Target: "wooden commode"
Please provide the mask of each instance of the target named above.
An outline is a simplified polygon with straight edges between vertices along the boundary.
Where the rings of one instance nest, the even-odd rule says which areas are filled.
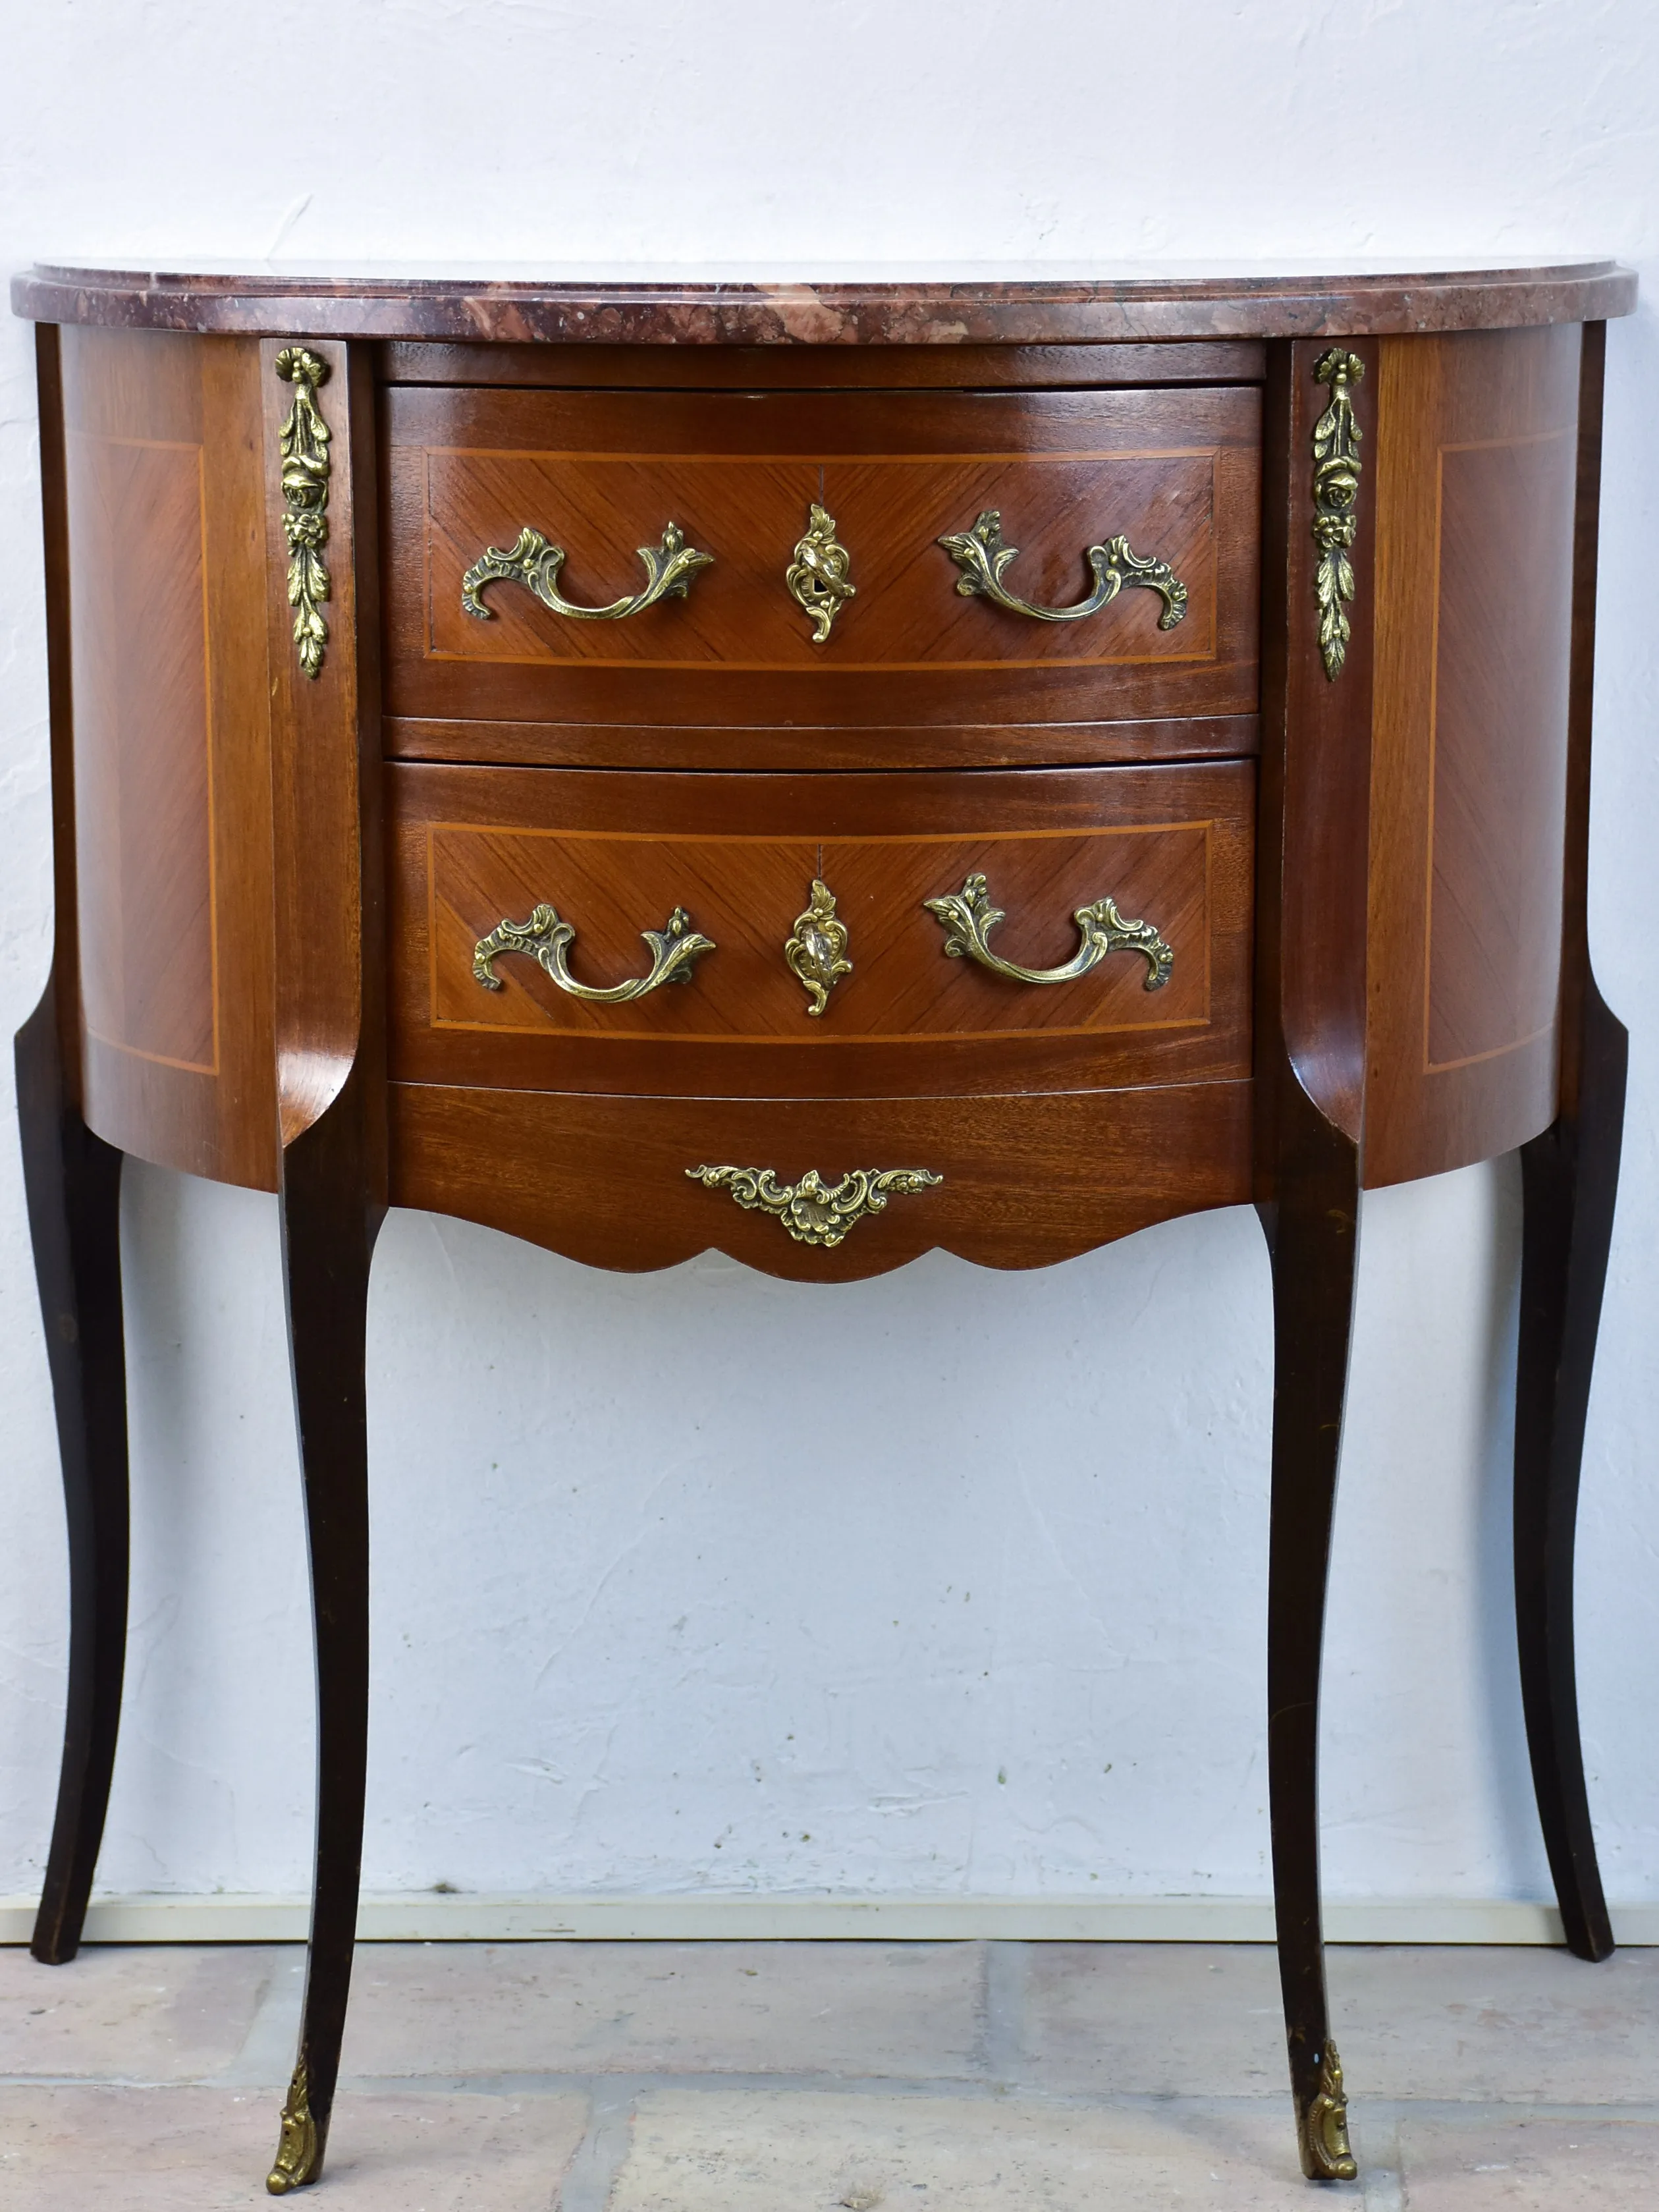
[[[1587,1960],[1612,1950],[1578,1747],[1571,1605],[1579,1459],[1617,1176],[1626,1040],[1589,975],[1584,886],[1604,323],[1634,303],[1626,271],[1589,262],[1437,274],[1084,281],[1036,270],[951,283],[801,285],[32,270],[12,290],[39,335],[57,877],[53,977],[17,1045],[26,1174],[69,1504],[73,1618],[64,1764],[34,1954],[58,1963],[79,1944],[114,1759],[126,1626],[127,1469],[117,1202],[123,1155],[278,1194],[315,1606],[319,1714],[316,1887],[303,2025],[270,2190],[318,2179],[335,2091],[357,1905],[368,1719],[368,1504],[363,1336],[372,1247],[389,1204],[463,1215],[601,1267],[659,1269],[714,1246],[778,1277],[839,1283],[943,1249],[1000,1268],[1044,1266],[1183,1212],[1254,1202],[1272,1254],[1276,1338],[1269,1595],[1269,1759],[1279,1954],[1300,2158],[1314,2180],[1354,2174],[1322,1958],[1315,1777],[1322,1613],[1352,1308],[1359,1193],[1522,1149],[1526,1203],[1515,1492],[1517,1620],[1533,1775],[1568,1942]]]

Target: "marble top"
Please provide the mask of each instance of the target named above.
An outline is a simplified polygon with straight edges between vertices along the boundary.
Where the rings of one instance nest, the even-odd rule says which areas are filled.
[[[844,344],[1082,343],[1204,338],[1342,336],[1504,327],[1605,319],[1630,313],[1637,295],[1635,274],[1605,258],[1402,269],[1382,262],[1352,264],[1340,272],[1291,263],[1246,266],[1121,264],[1108,272],[1058,263],[940,265],[929,270],[821,267],[801,276],[742,266],[562,268],[293,264],[142,270],[43,264],[12,280],[14,312],[35,320],[193,331],[464,341],[775,345]]]

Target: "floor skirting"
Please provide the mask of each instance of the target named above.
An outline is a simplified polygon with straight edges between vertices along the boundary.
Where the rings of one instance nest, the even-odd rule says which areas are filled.
[[[1132,1898],[835,1897],[749,1893],[616,1897],[544,1897],[417,1892],[364,1898],[358,1919],[359,1940],[387,1942],[584,1940],[681,1942],[805,1940],[1271,1942],[1274,1921],[1269,1900],[1206,1896]],[[1557,1945],[1563,1940],[1556,1909],[1536,1902],[1452,1899],[1328,1899],[1326,1907],[1327,1939],[1338,1943]],[[86,1940],[107,1942],[265,1942],[303,1940],[308,1909],[300,1898],[243,1894],[149,1894],[94,1899],[87,1920]],[[1614,1936],[1621,1945],[1659,1945],[1659,1904],[1613,1906]],[[33,1922],[33,1899],[0,1899],[0,1943],[27,1942]]]

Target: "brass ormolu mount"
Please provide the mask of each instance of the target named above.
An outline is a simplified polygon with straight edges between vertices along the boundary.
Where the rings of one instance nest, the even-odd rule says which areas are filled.
[[[302,346],[284,346],[275,357],[275,374],[295,386],[293,407],[279,434],[283,532],[289,549],[288,599],[294,611],[293,636],[301,668],[308,678],[319,675],[329,634],[327,623],[319,608],[331,595],[330,579],[322,550],[328,539],[327,504],[331,470],[329,428],[315,403],[316,390],[330,374],[327,363]]]
[[[686,1170],[688,1176],[710,1188],[727,1188],[736,1203],[746,1210],[761,1210],[778,1218],[793,1242],[831,1249],[839,1245],[860,1219],[886,1209],[889,1194],[911,1194],[940,1184],[943,1176],[922,1169],[848,1171],[836,1186],[826,1186],[816,1170],[808,1170],[795,1184],[780,1184],[773,1170],[703,1164]]]
[[[1357,537],[1357,506],[1362,465],[1357,452],[1363,435],[1355,419],[1349,390],[1364,376],[1361,357],[1338,346],[1322,354],[1312,370],[1315,380],[1329,387],[1330,401],[1315,424],[1313,489],[1315,515],[1312,533],[1319,555],[1316,573],[1316,592],[1320,611],[1319,641],[1327,678],[1334,681],[1343,666],[1352,629],[1345,605],[1355,597],[1355,577],[1350,556]]]
[[[266,2185],[268,2192],[277,2197],[312,2183],[317,2177],[320,2165],[319,2132],[309,2106],[307,2065],[302,2054],[294,2069],[288,2096],[282,2111],[279,2145]]]
[[[1358,2172],[1347,2134],[1347,2107],[1341,2067],[1335,2045],[1328,2037],[1320,2062],[1317,2089],[1305,2112],[1297,2106],[1298,2146],[1304,2175],[1313,2180],[1353,2180]]]

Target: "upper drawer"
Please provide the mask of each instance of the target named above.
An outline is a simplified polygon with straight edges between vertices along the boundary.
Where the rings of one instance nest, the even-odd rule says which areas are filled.
[[[1237,762],[1067,771],[847,775],[662,775],[399,764],[387,775],[392,1072],[405,1081],[708,1097],[917,1097],[1110,1088],[1238,1078],[1249,1073],[1254,764]]]
[[[602,393],[435,387],[388,389],[383,398],[389,500],[387,707],[394,715],[439,720],[716,726],[1100,721],[1252,713],[1256,707],[1260,396],[1244,386],[1054,392]],[[850,584],[823,638],[786,580],[817,504],[832,520]],[[536,577],[550,598],[586,610],[646,599],[635,611],[593,620],[548,605],[516,574],[472,587],[482,616],[463,604],[467,573],[520,547],[527,531],[564,556],[542,556]],[[638,548],[660,552],[670,525],[710,561],[678,574],[677,588],[653,598]],[[1048,619],[1006,601],[1053,612],[1094,603],[1077,619]]]

